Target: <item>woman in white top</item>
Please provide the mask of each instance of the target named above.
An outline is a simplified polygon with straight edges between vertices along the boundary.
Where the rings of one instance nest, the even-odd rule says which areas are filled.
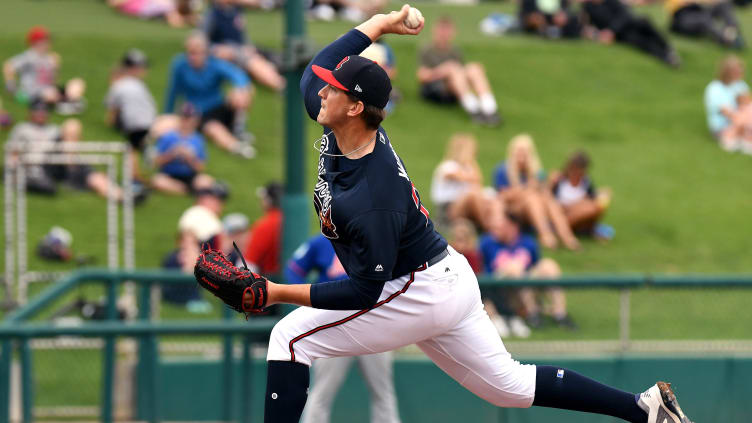
[[[575,232],[586,233],[593,233],[598,222],[607,209],[610,202],[610,193],[607,189],[597,192],[587,173],[590,160],[586,153],[581,150],[573,154],[567,162],[561,175],[555,178],[552,188],[555,198],[563,208],[569,224]]]
[[[476,158],[477,142],[471,134],[459,133],[451,137],[448,144],[444,159],[434,171],[431,188],[431,197],[435,207],[435,221],[445,228],[451,219],[466,218],[470,220],[479,228],[486,229],[486,217],[490,210],[495,210],[500,206],[493,195],[488,195],[484,190],[482,184],[482,174]]]
[[[723,59],[719,66],[717,78],[709,83],[704,92],[704,100],[709,130],[718,141],[721,147],[727,151],[736,151],[743,145],[742,140],[745,123],[743,118],[738,115],[738,108],[737,97],[750,92],[748,85],[744,81],[744,63],[736,56],[730,55]]]

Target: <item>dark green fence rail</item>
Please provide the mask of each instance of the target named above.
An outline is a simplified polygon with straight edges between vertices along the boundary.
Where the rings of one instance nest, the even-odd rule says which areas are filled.
[[[24,422],[33,422],[32,409],[34,396],[32,378],[32,353],[29,343],[31,339],[65,335],[104,338],[101,410],[101,422],[111,422],[113,417],[113,386],[115,359],[115,342],[117,337],[133,337],[139,340],[137,418],[152,422],[157,421],[158,392],[156,373],[159,358],[156,335],[194,335],[217,334],[223,336],[223,389],[228,390],[233,386],[233,363],[232,350],[234,337],[241,337],[243,346],[242,369],[250,369],[250,343],[265,341],[276,322],[275,318],[267,317],[255,318],[248,321],[232,320],[236,314],[225,308],[224,320],[171,323],[151,322],[151,287],[155,285],[196,283],[192,275],[161,270],[137,271],[84,270],[72,274],[56,283],[22,307],[10,313],[0,325],[0,352],[2,356],[0,367],[0,423],[9,422],[11,366],[14,351],[19,355],[21,373],[22,417]],[[620,320],[620,340],[625,351],[629,347],[629,298],[632,289],[651,287],[712,288],[752,287],[752,275],[659,275],[632,274],[628,275],[589,275],[569,276],[558,279],[496,279],[482,276],[478,281],[483,288],[504,287],[536,287],[559,286],[567,288],[601,288],[618,289],[621,293]],[[87,283],[98,283],[105,285],[107,321],[100,323],[89,323],[78,326],[56,326],[29,320],[62,296]],[[118,288],[124,281],[139,284],[139,320],[132,322],[116,321]],[[229,420],[231,410],[238,407],[240,416],[249,416],[246,403],[231,404],[232,395],[222,395],[226,402],[223,406],[224,420]],[[249,398],[251,387],[244,379],[242,384],[243,398]]]

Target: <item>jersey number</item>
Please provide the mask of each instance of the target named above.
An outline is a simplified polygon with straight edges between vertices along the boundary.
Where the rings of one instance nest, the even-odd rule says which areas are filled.
[[[429,213],[427,209],[422,205],[418,192],[414,184],[414,183],[411,182],[412,190],[412,197],[415,205],[418,210],[425,216],[426,220],[426,226],[428,223],[429,217]]]

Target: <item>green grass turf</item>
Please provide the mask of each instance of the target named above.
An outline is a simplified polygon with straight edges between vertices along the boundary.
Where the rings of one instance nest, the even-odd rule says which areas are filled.
[[[752,180],[749,175],[752,158],[720,152],[707,133],[702,106],[702,93],[724,51],[711,43],[670,37],[685,61],[681,70],[671,70],[650,57],[623,46],[602,46],[586,42],[553,42],[515,35],[498,39],[481,35],[477,23],[491,11],[512,11],[509,3],[484,3],[473,8],[419,3],[429,23],[443,13],[457,19],[460,43],[468,59],[484,62],[506,121],[498,130],[474,126],[457,107],[440,107],[419,101],[415,75],[417,48],[430,37],[427,31],[418,38],[387,36],[397,55],[399,74],[394,83],[404,93],[404,100],[384,125],[427,201],[432,170],[442,156],[449,133],[468,130],[480,139],[480,162],[488,181],[495,164],[503,158],[508,140],[520,131],[533,134],[547,170],[558,167],[574,149],[584,148],[592,155],[594,182],[614,189],[615,198],[606,220],[616,228],[616,238],[606,246],[585,241],[583,252],[551,251],[566,273],[598,272],[719,273],[750,272]],[[153,64],[146,81],[161,105],[170,58],[179,51],[186,31],[119,16],[96,0],[3,0],[0,15],[0,59],[23,50],[25,31],[33,24],[47,24],[54,36],[54,46],[63,56],[62,78],[81,76],[87,79],[89,107],[82,117],[86,140],[117,140],[119,136],[104,125],[102,99],[107,88],[108,74],[127,47],[145,49]],[[638,338],[745,338],[752,311],[747,305],[752,295],[745,290],[720,291],[642,290],[633,296],[633,335]],[[258,138],[259,157],[248,162],[211,147],[208,172],[229,182],[233,192],[225,211],[241,211],[256,219],[261,214],[254,192],[256,187],[281,176],[283,147],[282,98],[261,87],[249,118],[249,126]],[[64,191],[55,198],[29,197],[29,236],[32,246],[55,223],[72,230],[76,253],[96,256],[100,265],[105,265],[105,203],[91,193]],[[158,266],[164,254],[172,248],[177,218],[192,200],[155,194],[136,211],[137,266],[147,268]],[[607,290],[582,290],[569,293],[570,310],[582,329],[572,334],[553,329],[536,332],[534,338],[600,339],[616,336],[618,295]],[[280,49],[284,28],[280,12],[248,14],[248,26],[256,44]],[[349,29],[349,23],[309,23],[310,35],[320,46]],[[25,110],[3,93],[1,99],[17,119],[24,117]],[[638,11],[652,15],[663,29],[667,18],[658,6]],[[313,185],[315,153],[307,147],[308,185]],[[752,10],[739,11],[742,27],[752,26]],[[321,131],[309,121],[307,137],[312,142]],[[32,257],[32,268],[55,268]],[[168,310],[169,317],[181,317],[181,311]],[[317,229],[311,212],[311,232]]]

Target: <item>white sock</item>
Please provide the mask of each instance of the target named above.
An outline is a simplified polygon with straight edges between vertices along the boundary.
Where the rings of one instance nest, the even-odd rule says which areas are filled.
[[[480,109],[484,115],[494,115],[497,111],[497,105],[496,101],[494,97],[491,93],[487,93],[480,96],[479,101],[480,99]]]
[[[234,118],[232,131],[235,136],[238,137],[242,136],[245,132],[246,124],[247,120],[246,115],[246,110],[235,110],[235,114]]]
[[[480,106],[478,98],[472,93],[468,93],[463,95],[460,99],[460,103],[463,108],[467,113],[471,114],[475,114],[480,110]]]

